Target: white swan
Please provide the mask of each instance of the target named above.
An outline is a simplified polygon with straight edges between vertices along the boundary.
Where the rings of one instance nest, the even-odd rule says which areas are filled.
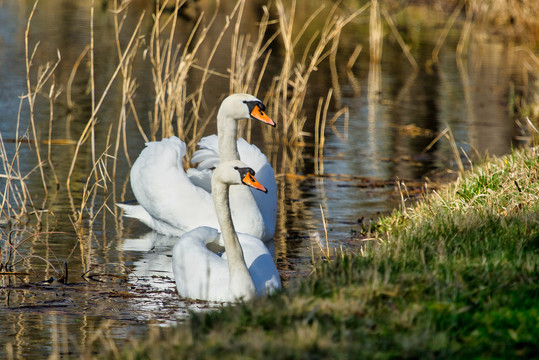
[[[237,140],[237,121],[246,118],[256,119],[275,127],[275,123],[264,113],[265,107],[261,101],[250,94],[232,94],[223,101],[217,115],[219,137],[214,135],[203,138],[199,143],[200,149],[193,155],[193,161],[200,163],[197,169],[189,169],[187,173],[183,170],[182,159],[185,154],[185,144],[176,137],[148,143],[131,168],[131,185],[134,194],[140,205],[117,204],[124,209],[124,216],[136,218],[158,232],[166,235],[181,236],[186,232],[200,226],[219,227],[211,195],[211,172],[209,168],[216,166],[220,161],[242,160],[257,173],[268,189],[268,194],[252,192],[246,187],[231,190],[230,201],[234,223],[239,232],[249,234],[266,241],[271,240],[274,234],[277,209],[276,187],[275,176],[266,156],[254,145],[249,144],[243,139]],[[247,210],[249,215],[244,215]]]
[[[279,275],[269,251],[261,240],[246,234],[236,233],[232,219],[229,202],[229,189],[239,186],[230,186],[244,184],[263,191],[268,191],[253,177],[254,171],[240,161],[236,160],[222,163],[216,168],[212,178],[212,193],[221,229],[221,236],[215,228],[203,227],[197,228],[183,235],[173,247],[173,270],[178,292],[181,296],[188,298],[215,301],[224,301],[249,300],[257,296],[262,296],[268,294],[281,287]],[[225,251],[222,257],[206,248],[208,244],[214,244],[224,242]]]

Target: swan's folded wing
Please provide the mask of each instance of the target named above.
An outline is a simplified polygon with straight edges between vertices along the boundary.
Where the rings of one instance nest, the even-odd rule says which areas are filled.
[[[193,164],[198,163],[197,169],[200,170],[208,169],[216,167],[220,161],[218,143],[218,135],[210,135],[202,138],[198,144],[199,148],[193,155],[191,160]]]
[[[258,296],[264,296],[270,294],[274,291],[281,288],[281,283],[279,274],[272,257],[265,245],[261,240],[245,234],[238,234],[238,237],[241,244],[244,255],[244,258],[256,288]]]
[[[211,193],[211,181],[212,171],[209,169],[205,169],[191,168],[187,170],[187,175],[190,180],[194,185],[199,187],[205,190],[206,192]]]
[[[202,225],[218,227],[211,196],[208,192],[192,183],[183,169],[182,160],[186,151],[185,143],[176,137],[172,137],[158,142],[148,143],[135,162],[131,170],[131,184],[133,192],[139,203],[151,217],[162,229],[171,228],[177,228],[182,233]],[[155,224],[149,226],[159,231]],[[170,231],[161,231],[161,232],[169,235]]]
[[[238,152],[240,156],[240,160],[246,164],[254,170],[258,179],[259,175],[259,171],[265,166],[270,166],[268,159],[256,145],[248,143],[245,139],[239,138],[237,142],[237,146]]]
[[[208,244],[214,244],[219,242],[220,235],[216,229],[205,227],[199,227],[183,235],[174,246],[173,251],[173,266],[174,276],[178,292],[181,296],[196,299],[204,299],[217,301],[228,295],[229,274],[227,261],[210,251],[206,246]]]
[[[273,238],[276,223],[277,211],[277,188],[274,171],[266,156],[254,145],[250,144],[243,139],[238,139],[238,150],[241,160],[255,170],[257,180],[267,188],[267,193],[260,192],[255,189],[250,190],[260,210],[266,229],[266,234],[265,238]]]

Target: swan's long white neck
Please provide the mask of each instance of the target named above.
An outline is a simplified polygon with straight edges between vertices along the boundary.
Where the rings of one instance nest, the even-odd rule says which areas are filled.
[[[222,163],[227,161],[236,160],[240,160],[236,142],[237,140],[237,122],[235,119],[231,119],[220,109],[217,116],[217,120],[218,132],[219,136],[218,138],[219,146],[220,162]]]
[[[237,299],[250,300],[255,296],[256,290],[255,286],[244,259],[243,252],[233,225],[229,202],[229,185],[225,184],[217,179],[212,179],[212,192],[218,220],[223,238],[228,261],[229,273],[229,285],[230,293]]]

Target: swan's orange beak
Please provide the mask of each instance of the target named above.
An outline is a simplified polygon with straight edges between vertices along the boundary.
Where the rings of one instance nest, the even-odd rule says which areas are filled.
[[[256,189],[264,192],[267,193],[267,189],[257,181],[253,175],[252,176],[251,172],[247,172],[245,176],[243,177],[242,182],[246,185],[252,187]]]
[[[250,114],[252,118],[263,122],[271,126],[275,127],[276,125],[274,121],[257,105],[255,105],[252,110]]]

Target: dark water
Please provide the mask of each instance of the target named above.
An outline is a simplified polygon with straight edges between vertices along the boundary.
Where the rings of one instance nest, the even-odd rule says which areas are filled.
[[[455,49],[461,35],[462,23],[457,22],[442,46],[437,64],[430,66],[433,51],[448,16],[420,7],[399,14],[399,30],[420,67],[415,73],[389,29],[385,29],[382,63],[378,69],[369,64],[368,11],[354,20],[341,34],[335,68],[337,76],[332,78],[329,61],[324,61],[312,78],[304,110],[308,119],[304,130],[312,134],[318,99],[327,95],[329,88],[336,85],[329,117],[345,106],[350,117],[341,116],[326,126],[322,157],[316,155],[312,137],[305,137],[305,146],[282,146],[266,141],[258,124],[253,125],[252,140],[269,156],[277,173],[280,203],[275,241],[276,261],[286,285],[309,273],[313,258],[320,262],[318,239],[325,245],[324,220],[331,248],[358,248],[361,243],[361,225],[399,206],[401,199],[396,187],[396,179],[406,183],[409,196],[416,196],[427,178],[435,178],[440,171],[457,168],[449,143],[445,138],[425,150],[439,132],[450,127],[463,162],[479,153],[504,154],[525,140],[511,113],[516,98],[531,99],[536,95],[535,77],[523,52],[516,46],[480,32],[471,37],[465,56],[457,57]],[[23,99],[19,117],[21,98],[27,91],[24,42],[26,25],[33,1],[0,1],[0,131],[6,147],[7,159],[10,163],[17,147],[16,138],[25,135],[33,141],[20,143],[18,166],[22,175],[31,173],[26,182],[36,208],[45,210],[39,229],[32,215],[25,216],[29,223],[12,227],[29,230],[11,233],[12,247],[7,242],[10,226],[2,213],[2,259],[4,263],[15,245],[22,261],[0,277],[2,351],[19,358],[60,354],[76,355],[109,340],[119,345],[146,336],[148,326],[173,323],[185,318],[190,310],[203,311],[212,306],[178,298],[170,272],[170,247],[174,240],[151,233],[141,223],[120,217],[114,202],[134,199],[128,184],[129,163],[121,148],[118,152],[115,178],[84,202],[83,189],[91,175],[92,155],[89,146],[82,147],[69,191],[65,185],[76,143],[91,113],[91,97],[88,91],[89,69],[87,59],[81,63],[73,82],[71,94],[77,106],[72,110],[67,109],[66,86],[75,62],[90,41],[90,1],[41,1],[33,17],[30,34],[30,52],[39,40],[30,77],[35,85],[40,66],[57,61],[59,51],[62,57],[54,76],[55,87],[62,90],[54,107],[51,138],[64,140],[51,146],[51,158],[60,186],[56,188],[51,167],[45,169],[49,193],[45,198],[36,158],[27,101]],[[117,65],[117,55],[112,14],[98,2],[94,14],[96,99],[101,95]],[[98,157],[105,149],[110,130],[115,145],[121,86],[115,82],[99,113],[95,136]],[[138,86],[134,102],[143,127],[148,127],[147,114],[153,110],[152,74],[149,60],[139,55],[135,69]],[[43,158],[47,160],[50,114],[47,97],[39,95],[35,100],[36,130]],[[228,92],[228,80],[214,76],[204,90],[208,113]],[[151,1],[134,1],[123,27],[133,29],[142,10],[149,12],[141,26],[144,34],[151,30]],[[127,124],[128,153],[132,162],[145,144],[132,118]],[[247,3],[241,31],[255,33],[262,1]],[[211,67],[222,74],[230,67],[230,42],[224,41]],[[268,77],[280,72],[282,47],[277,41],[271,48],[275,55],[268,66]],[[302,2],[296,13],[297,23],[304,23],[315,5]],[[179,39],[185,39],[195,22],[183,17],[177,31]],[[357,45],[363,48],[350,72],[346,66]],[[233,5],[225,0],[218,21],[222,23]],[[84,212],[83,226],[74,228],[73,223],[81,206]],[[61,277],[68,268],[68,284],[43,281]],[[213,1],[200,1],[200,10],[213,11]],[[196,87],[200,74],[187,78],[187,87]],[[211,123],[205,133],[212,133],[216,127]],[[127,43],[129,34],[123,33],[121,41]],[[307,46],[309,35],[299,45]],[[50,91],[50,80],[43,92]],[[218,37],[218,30],[208,36]]]

